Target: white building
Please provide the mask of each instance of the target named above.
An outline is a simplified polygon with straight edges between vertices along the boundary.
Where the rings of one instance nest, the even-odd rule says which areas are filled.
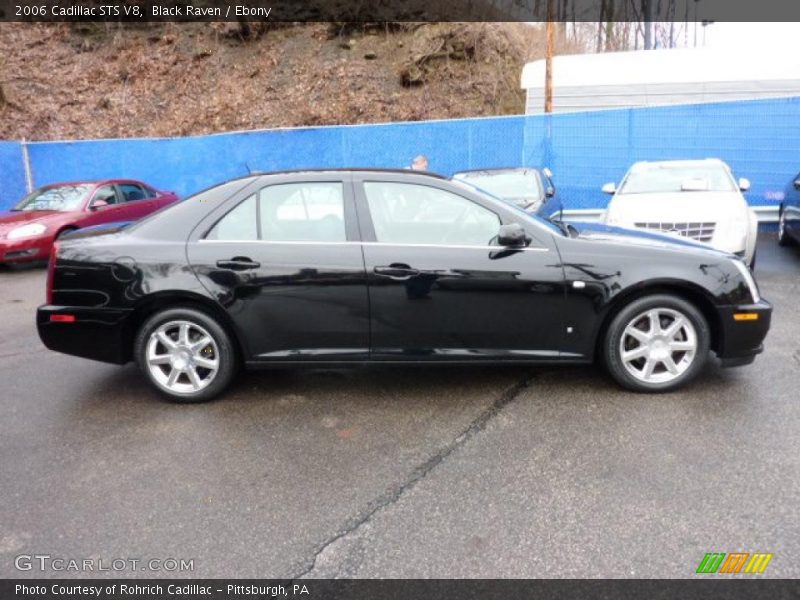
[[[731,51],[703,48],[693,48],[558,56],[553,59],[553,111],[561,112],[726,101],[800,95],[800,53],[770,50],[756,54],[752,51]],[[520,84],[526,91],[526,114],[544,113],[545,60],[538,60],[524,65]]]

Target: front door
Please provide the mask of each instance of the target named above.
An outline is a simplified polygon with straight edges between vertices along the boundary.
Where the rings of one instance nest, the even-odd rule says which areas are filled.
[[[311,182],[286,181],[255,189],[251,187],[240,193],[246,195],[197,241],[190,241],[188,248],[190,263],[201,281],[229,313],[241,339],[245,340],[249,360],[289,362],[299,360],[334,362],[366,359],[368,355],[368,303],[363,259],[357,233],[350,181],[345,177],[320,174],[319,179]]]
[[[387,180],[365,180],[357,185],[359,217],[364,238],[364,254],[369,286],[372,358],[378,360],[412,360],[422,358],[462,361],[476,359],[554,359],[558,357],[562,335],[563,276],[558,253],[551,235],[540,232],[525,249],[509,250],[494,244],[500,225],[511,221],[490,206],[454,192],[432,178],[428,185]]]
[[[126,221],[130,220],[129,209],[124,200],[118,193],[116,186],[112,184],[108,184],[97,188],[88,204],[89,213],[81,222],[82,227],[92,226],[101,224]]]

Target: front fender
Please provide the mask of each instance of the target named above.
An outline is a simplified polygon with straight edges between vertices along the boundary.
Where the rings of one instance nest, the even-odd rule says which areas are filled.
[[[695,302],[712,320],[720,307],[745,303],[751,300],[748,288],[729,256],[718,252],[674,249],[574,239],[558,240],[565,277],[565,340],[563,352],[570,356],[593,357],[597,339],[610,316],[629,300],[647,293],[674,293]]]

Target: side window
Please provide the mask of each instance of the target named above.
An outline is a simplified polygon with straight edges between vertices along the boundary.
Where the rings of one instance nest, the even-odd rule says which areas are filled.
[[[259,194],[260,238],[267,241],[300,241],[333,242],[346,240],[344,213],[343,186],[341,182],[302,183],[278,184],[263,188]]]
[[[378,242],[407,244],[458,245],[488,245],[497,234],[501,223],[499,217],[493,212],[467,199],[453,193],[424,185],[389,182],[364,182],[364,189]]]
[[[98,188],[93,197],[92,204],[94,204],[99,201],[103,201],[110,205],[117,204],[117,195],[113,186],[108,185]]]
[[[213,240],[236,241],[250,241],[258,239],[257,226],[256,201],[256,197],[254,194],[242,202],[224,216],[212,229],[206,237],[206,239]]]
[[[146,199],[148,195],[142,188],[141,186],[133,184],[120,184],[119,188],[124,198],[124,201],[128,202]]]

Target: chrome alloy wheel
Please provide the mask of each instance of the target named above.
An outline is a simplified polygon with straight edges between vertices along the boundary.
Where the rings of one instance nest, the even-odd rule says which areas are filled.
[[[639,381],[654,384],[668,383],[679,377],[690,367],[696,356],[698,341],[694,326],[686,316],[676,310],[664,308],[654,308],[638,315],[627,324],[620,339],[619,348],[620,358],[626,370]]]
[[[190,321],[170,321],[159,326],[148,338],[146,353],[147,367],[154,380],[169,391],[178,394],[190,394],[206,388],[216,377],[220,364],[220,354],[216,343],[210,334],[202,327]]]

